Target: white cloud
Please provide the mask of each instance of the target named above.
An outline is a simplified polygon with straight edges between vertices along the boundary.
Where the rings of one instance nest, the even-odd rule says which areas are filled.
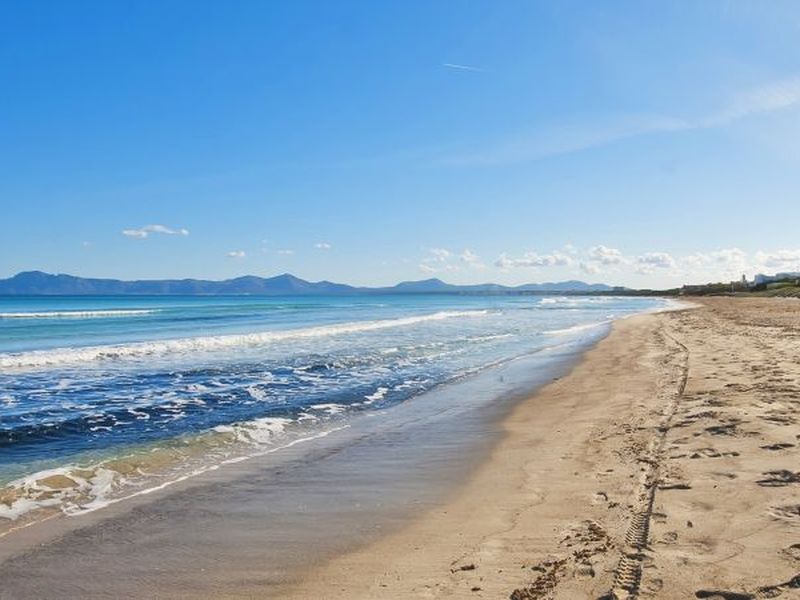
[[[460,254],[460,258],[463,262],[468,263],[472,263],[480,261],[478,255],[473,252],[469,249],[464,249],[462,253]]]
[[[733,272],[747,268],[747,264],[749,260],[747,253],[738,248],[726,248],[709,252],[698,252],[680,257],[677,262],[685,269],[688,274],[697,274],[704,273],[706,276],[710,273],[715,273],[722,276],[728,277]]]
[[[426,273],[449,272],[456,272],[461,269],[457,265],[449,264],[434,265],[427,263],[422,262],[417,266],[421,271]]]
[[[468,266],[469,268],[477,270],[482,270],[486,268],[486,265],[483,263],[478,255],[469,249],[464,249],[459,256],[460,261]]]
[[[326,242],[319,242],[314,245],[315,249],[328,250],[332,248],[331,244],[330,244]]]
[[[519,269],[545,269],[554,268],[594,277],[603,277],[611,284],[631,284],[635,275],[651,277],[645,284],[652,286],[687,283],[735,280],[746,274],[751,278],[756,273],[770,273],[790,271],[800,271],[800,248],[768,251],[748,252],[736,247],[732,247],[681,254],[677,254],[660,251],[645,251],[629,254],[616,247],[604,245],[596,245],[584,250],[566,246],[548,253],[527,252],[518,256],[503,252],[492,265],[500,270],[507,271]],[[427,274],[459,271],[464,272],[472,269],[487,268],[476,253],[468,248],[456,253],[444,248],[431,248],[419,263],[419,270]]]
[[[527,252],[518,256],[503,252],[491,266],[502,271],[529,269],[558,269],[560,275],[572,271],[578,276],[602,278],[606,283],[638,286],[666,287],[688,283],[723,282],[737,280],[744,274],[751,279],[757,273],[773,274],[777,272],[800,271],[800,247],[766,251],[762,250],[749,252],[737,247],[731,247],[680,254],[661,251],[645,251],[627,253],[623,250],[610,245],[597,245],[582,249],[566,246],[548,253]],[[457,272],[465,273],[473,269],[488,268],[477,253],[468,248],[456,253],[444,248],[430,248],[418,263],[419,270],[426,274]]]
[[[424,263],[420,263],[418,266],[419,270],[424,273],[428,274],[432,274],[437,272],[437,269],[429,265]]]
[[[582,272],[586,274],[593,275],[600,273],[600,268],[595,264],[581,261],[579,264],[579,267]]]
[[[609,265],[620,264],[624,259],[622,252],[620,250],[602,245],[598,245],[591,248],[588,253],[590,258],[604,265]]]
[[[475,72],[484,72],[484,69],[467,65],[460,64],[454,63],[443,63],[442,66],[446,68],[457,70]]]
[[[757,252],[755,258],[758,263],[766,267],[780,269],[785,268],[789,268],[793,269],[800,268],[800,249],[794,250],[785,249],[772,252]]]
[[[279,249],[278,251],[277,249],[277,254],[282,255],[292,255],[294,254],[294,250],[288,249]]]
[[[241,259],[246,257],[246,252],[241,250],[237,250],[239,251],[231,251],[226,254],[228,257],[232,258]]]
[[[688,255],[681,258],[681,262],[687,267],[693,269],[701,268],[707,265],[711,262],[711,258],[708,254],[700,253],[693,253],[695,254]]]
[[[460,265],[454,261],[458,258],[450,251],[444,248],[428,248],[428,255],[421,260],[418,267],[421,271],[428,274],[439,272],[455,272],[461,270]]]
[[[747,255],[745,252],[738,248],[727,248],[716,251],[710,253],[710,257],[715,261],[719,263],[725,263],[740,264],[746,261]]]
[[[185,236],[189,235],[189,231],[186,228],[174,229],[158,224],[150,224],[137,229],[126,229],[122,231],[122,234],[128,237],[136,239],[146,239],[150,234],[155,233],[167,235],[174,235]]]
[[[784,249],[768,252],[762,251],[750,253],[735,247],[677,255],[661,251],[648,251],[637,254],[627,254],[620,249],[604,245],[598,245],[569,254],[564,251],[556,251],[546,254],[529,252],[517,257],[503,252],[493,265],[503,271],[519,268],[543,268],[558,267],[572,269],[577,273],[595,276],[602,274],[613,283],[634,274],[649,276],[668,277],[672,280],[680,278],[685,282],[729,281],[747,273],[750,277],[759,272],[769,273],[800,270],[800,249]]]
[[[442,248],[431,248],[429,252],[431,256],[424,260],[427,262],[436,262],[441,263],[446,261],[453,255],[449,250]]]
[[[559,266],[571,266],[574,262],[574,258],[557,251],[550,254],[543,255],[533,252],[526,252],[522,257],[514,258],[505,253],[501,254],[494,265],[505,270],[512,268],[523,267],[530,267],[528,268]]]
[[[637,257],[636,260],[638,264],[643,266],[645,270],[650,267],[662,269],[666,269],[675,267],[676,263],[674,259],[670,254],[663,252],[648,252]]]

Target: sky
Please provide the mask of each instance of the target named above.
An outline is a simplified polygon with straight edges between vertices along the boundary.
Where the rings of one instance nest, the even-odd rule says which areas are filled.
[[[288,272],[307,279],[375,286],[435,276],[452,283],[522,283],[576,279],[637,287],[666,287],[800,269],[800,5],[796,2],[579,1],[215,2],[171,0],[167,2],[0,1],[0,278],[33,269],[85,276],[131,278],[268,276]]]

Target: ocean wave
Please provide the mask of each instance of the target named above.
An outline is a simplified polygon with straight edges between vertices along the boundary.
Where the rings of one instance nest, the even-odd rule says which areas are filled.
[[[596,305],[603,305],[612,303],[618,298],[607,296],[590,297],[580,296],[556,296],[554,297],[545,297],[540,299],[538,303],[538,307],[549,307],[553,308],[568,307],[583,307],[587,308]]]
[[[0,312],[0,319],[82,319],[137,316],[152,314],[160,312],[158,309],[110,309],[108,310],[81,310],[59,311],[27,312]]]
[[[246,422],[229,425],[220,425],[213,428],[213,432],[232,434],[237,441],[257,445],[274,442],[275,438],[284,434],[286,427],[292,423],[291,419],[276,417],[263,417]]]
[[[348,407],[342,404],[334,403],[322,403],[309,406],[307,410],[314,411],[322,411],[328,415],[333,416],[341,414],[345,412]]]
[[[182,353],[261,345],[287,340],[323,337],[352,333],[358,333],[461,317],[477,317],[487,315],[489,310],[469,310],[465,311],[442,311],[425,315],[382,320],[353,322],[291,330],[176,339],[116,345],[67,348],[0,354],[0,368],[11,369],[83,364],[92,361],[117,360],[175,353]]]
[[[364,396],[365,401],[361,403],[367,405],[383,400],[389,391],[389,387],[381,387],[383,386],[377,388],[377,389],[374,393]]]
[[[597,328],[609,324],[613,320],[610,319],[592,323],[577,325],[561,329],[544,331],[543,334],[550,335],[567,335]]]

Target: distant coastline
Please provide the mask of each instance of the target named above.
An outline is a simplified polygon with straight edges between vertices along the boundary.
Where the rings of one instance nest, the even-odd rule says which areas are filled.
[[[375,294],[575,294],[598,293],[624,293],[632,291],[622,287],[614,287],[601,283],[588,283],[577,280],[507,286],[491,283],[468,285],[453,285],[436,278],[417,281],[408,281],[385,287],[360,287],[327,281],[311,282],[287,273],[267,278],[249,275],[231,279],[217,281],[196,279],[140,280],[129,281],[116,279],[87,278],[64,274],[52,274],[40,271],[26,271],[6,279],[0,279],[0,295],[13,296],[24,296],[85,295],[89,296],[146,295],[348,295]]]

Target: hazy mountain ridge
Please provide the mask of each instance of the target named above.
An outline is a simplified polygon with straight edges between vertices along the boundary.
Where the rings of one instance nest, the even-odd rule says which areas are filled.
[[[491,283],[470,285],[456,285],[446,283],[436,278],[418,281],[405,281],[389,287],[358,287],[326,281],[310,282],[287,273],[267,278],[249,275],[221,281],[192,279],[138,280],[129,281],[114,279],[86,278],[63,274],[51,274],[39,271],[28,271],[0,281],[0,295],[227,295],[315,295],[389,293],[473,293],[590,292],[613,291],[612,287],[605,284],[591,284],[575,280],[560,282],[506,286]]]

